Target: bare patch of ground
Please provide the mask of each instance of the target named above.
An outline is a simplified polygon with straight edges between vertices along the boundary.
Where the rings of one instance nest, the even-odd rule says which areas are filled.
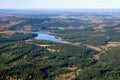
[[[75,78],[75,74],[76,73],[72,72],[67,74],[62,74],[58,76],[55,80],[73,80],[71,79]]]
[[[11,19],[12,18],[2,18],[1,21],[7,21]]]
[[[104,32],[107,31],[103,28],[107,26],[106,24],[100,24],[99,26],[92,28],[96,31]]]
[[[68,67],[66,68],[62,68],[64,69],[72,71],[75,71],[79,68],[75,67]]]
[[[18,45],[14,45],[13,47],[12,45],[12,48],[16,48],[17,46]]]
[[[113,47],[120,47],[120,42],[108,42],[108,44],[103,46],[95,46],[87,45],[88,47],[92,49],[100,52],[99,54],[93,55],[93,59],[98,60],[99,60],[101,54],[102,55],[104,52],[105,51]]]
[[[28,56],[26,54],[23,56],[24,60],[26,60]]]
[[[100,49],[107,50],[110,48],[115,47],[119,47],[120,46],[120,42],[108,42],[108,44],[104,46],[99,46],[102,48]]]
[[[67,44],[68,44],[76,46],[80,46],[80,43],[76,42],[77,43],[72,43],[68,41],[65,41],[62,43]]]
[[[44,56],[43,59],[46,60],[44,59],[49,59],[49,56]]]
[[[85,26],[80,26],[78,29],[83,30],[81,29],[85,29]]]
[[[100,52],[101,50],[102,52],[101,48],[100,48],[96,46],[88,45],[86,46],[92,49]]]
[[[0,34],[4,34],[10,36],[14,35],[16,33],[14,31],[8,30],[6,31],[0,32]]]
[[[97,55],[93,55],[93,59],[98,60],[99,60],[101,54],[95,54]]]
[[[55,80],[70,80],[74,79],[78,74],[79,76],[79,74],[81,70],[76,67],[70,67],[66,68],[62,68],[65,69],[72,71],[69,73],[63,74],[59,74],[61,75],[56,76]]]
[[[22,22],[23,21],[16,21],[18,22],[12,21],[8,24],[0,25],[0,31],[3,31],[13,26]]]
[[[21,78],[17,78],[9,76],[6,76],[6,79],[9,80],[24,80]]]
[[[120,32],[120,28],[114,28],[113,30],[118,31],[116,32]]]
[[[60,52],[60,50],[50,49],[52,48],[47,48],[47,50],[54,53],[55,52]]]
[[[30,25],[26,25],[25,27],[24,25],[24,30],[26,31],[30,31],[32,27]]]
[[[106,32],[106,29],[105,31],[104,27],[115,26],[119,25],[120,23],[120,22],[115,22],[111,24],[101,24],[93,28],[95,31]],[[120,32],[120,29],[119,28],[115,28],[113,29]]]
[[[35,44],[38,46],[43,47],[48,47],[52,45],[47,44]]]
[[[47,50],[53,53],[58,52],[60,52],[60,50],[50,49],[52,48],[47,48]],[[48,44],[35,44],[38,46],[43,47],[48,47],[52,45]]]

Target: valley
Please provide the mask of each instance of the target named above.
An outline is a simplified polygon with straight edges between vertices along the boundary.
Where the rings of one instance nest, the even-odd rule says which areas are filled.
[[[104,13],[98,10],[90,11],[91,10],[86,11],[82,11],[78,9],[79,10],[50,10],[52,11],[44,10],[36,10],[30,11],[20,10],[12,10],[11,9],[12,13],[6,15],[6,11],[9,13],[9,10],[0,10],[0,24],[0,80],[120,80],[120,24],[120,20],[119,11],[110,12],[109,10],[104,11]]]

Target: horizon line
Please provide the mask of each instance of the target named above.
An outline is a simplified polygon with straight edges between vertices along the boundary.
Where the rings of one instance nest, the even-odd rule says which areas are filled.
[[[120,9],[120,8],[0,8],[1,9],[8,10],[6,9],[11,10],[34,10],[47,9]]]

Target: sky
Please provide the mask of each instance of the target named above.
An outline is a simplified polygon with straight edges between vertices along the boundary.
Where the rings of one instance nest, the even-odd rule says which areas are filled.
[[[120,0],[0,0],[0,9],[34,9],[49,8],[120,8]]]

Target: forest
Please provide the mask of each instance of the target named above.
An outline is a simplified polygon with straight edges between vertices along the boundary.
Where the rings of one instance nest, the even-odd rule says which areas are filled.
[[[26,14],[22,13],[22,14],[16,12],[11,15],[4,15],[3,17],[3,13],[6,14],[7,10],[3,10],[2,15],[2,17],[0,14],[0,80],[120,80],[120,24],[120,18],[119,14],[110,14],[109,12],[103,13],[97,12],[93,13],[87,12],[77,12],[63,11],[63,13],[62,13],[58,11],[54,11],[55,13],[47,11],[43,13],[40,10],[40,13],[34,14],[30,13]],[[46,40],[38,40],[34,38],[39,35],[34,32],[44,32],[51,35],[56,36],[54,37],[59,38],[64,42],[62,43]]]

